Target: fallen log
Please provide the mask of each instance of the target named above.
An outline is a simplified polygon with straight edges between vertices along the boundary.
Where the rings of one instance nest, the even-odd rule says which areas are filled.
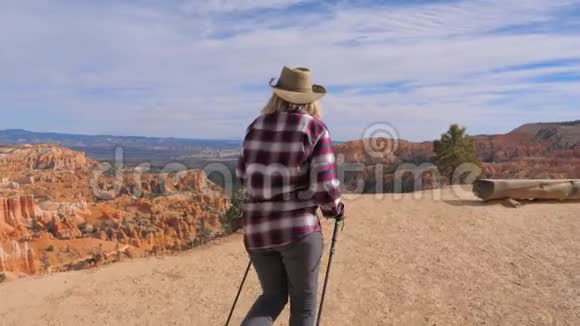
[[[517,180],[499,179],[481,179],[475,181],[473,185],[473,193],[478,197],[484,200],[504,199],[509,198],[520,200],[544,199],[559,200],[580,200],[580,179],[548,179],[544,180],[538,179],[521,179]]]

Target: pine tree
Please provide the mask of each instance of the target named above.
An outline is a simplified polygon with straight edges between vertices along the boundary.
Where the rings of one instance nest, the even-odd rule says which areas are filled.
[[[480,166],[479,162],[477,159],[474,140],[473,138],[466,134],[466,128],[453,124],[446,133],[442,134],[440,139],[433,142],[435,155],[433,161],[443,176],[447,176],[451,181],[454,172],[457,167],[464,163],[471,163]]]

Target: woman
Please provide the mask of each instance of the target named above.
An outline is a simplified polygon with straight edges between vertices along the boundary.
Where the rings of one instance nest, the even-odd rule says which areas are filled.
[[[255,302],[241,325],[271,325],[281,312],[290,298],[290,326],[314,325],[315,320],[318,273],[323,244],[320,222],[315,212],[319,207],[325,217],[343,218],[344,206],[340,199],[339,184],[336,174],[335,156],[328,130],[321,120],[318,101],[326,92],[324,87],[312,84],[309,70],[305,68],[292,68],[284,67],[276,85],[271,85],[274,93],[260,115],[247,128],[241,156],[236,173],[244,188],[246,195],[243,212],[244,243],[260,281],[263,293]]]

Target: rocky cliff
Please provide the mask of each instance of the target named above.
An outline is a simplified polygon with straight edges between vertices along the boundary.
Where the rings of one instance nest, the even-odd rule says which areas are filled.
[[[33,249],[29,247],[28,242],[24,242],[22,248],[17,241],[13,240],[11,243],[11,251],[6,251],[0,244],[0,272],[10,272],[19,275],[30,275],[38,273],[38,262]]]
[[[22,195],[24,196],[20,196],[8,198],[0,198],[0,224],[5,224],[9,225],[13,227],[17,227],[23,224],[25,220],[29,220],[36,215],[35,209],[35,205],[32,196]]]
[[[18,276],[76,267],[79,262],[95,261],[94,256],[107,257],[102,255],[103,246],[120,255],[138,256],[185,249],[208,240],[221,232],[220,217],[225,210],[229,202],[221,189],[211,182],[201,170],[188,170],[169,173],[141,173],[133,169],[123,169],[120,178],[113,173],[100,173],[98,163],[85,158],[84,154],[60,146],[46,145],[0,146],[0,272],[8,272]]]

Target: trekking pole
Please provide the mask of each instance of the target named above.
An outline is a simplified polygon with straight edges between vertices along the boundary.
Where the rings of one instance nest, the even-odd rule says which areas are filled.
[[[318,312],[317,321],[316,325],[318,326],[320,323],[322,312],[323,305],[325,297],[327,286],[330,270],[333,254],[334,256],[334,250],[338,232],[339,226],[341,223],[341,219],[336,219],[335,222],[334,229],[331,242],[329,259],[326,272],[320,304]]]
[[[242,290],[244,284],[250,269],[251,265],[251,260],[250,260],[245,271],[243,278],[241,283],[234,301],[232,307],[225,325],[228,326],[230,322],[232,316],[236,305]]]

